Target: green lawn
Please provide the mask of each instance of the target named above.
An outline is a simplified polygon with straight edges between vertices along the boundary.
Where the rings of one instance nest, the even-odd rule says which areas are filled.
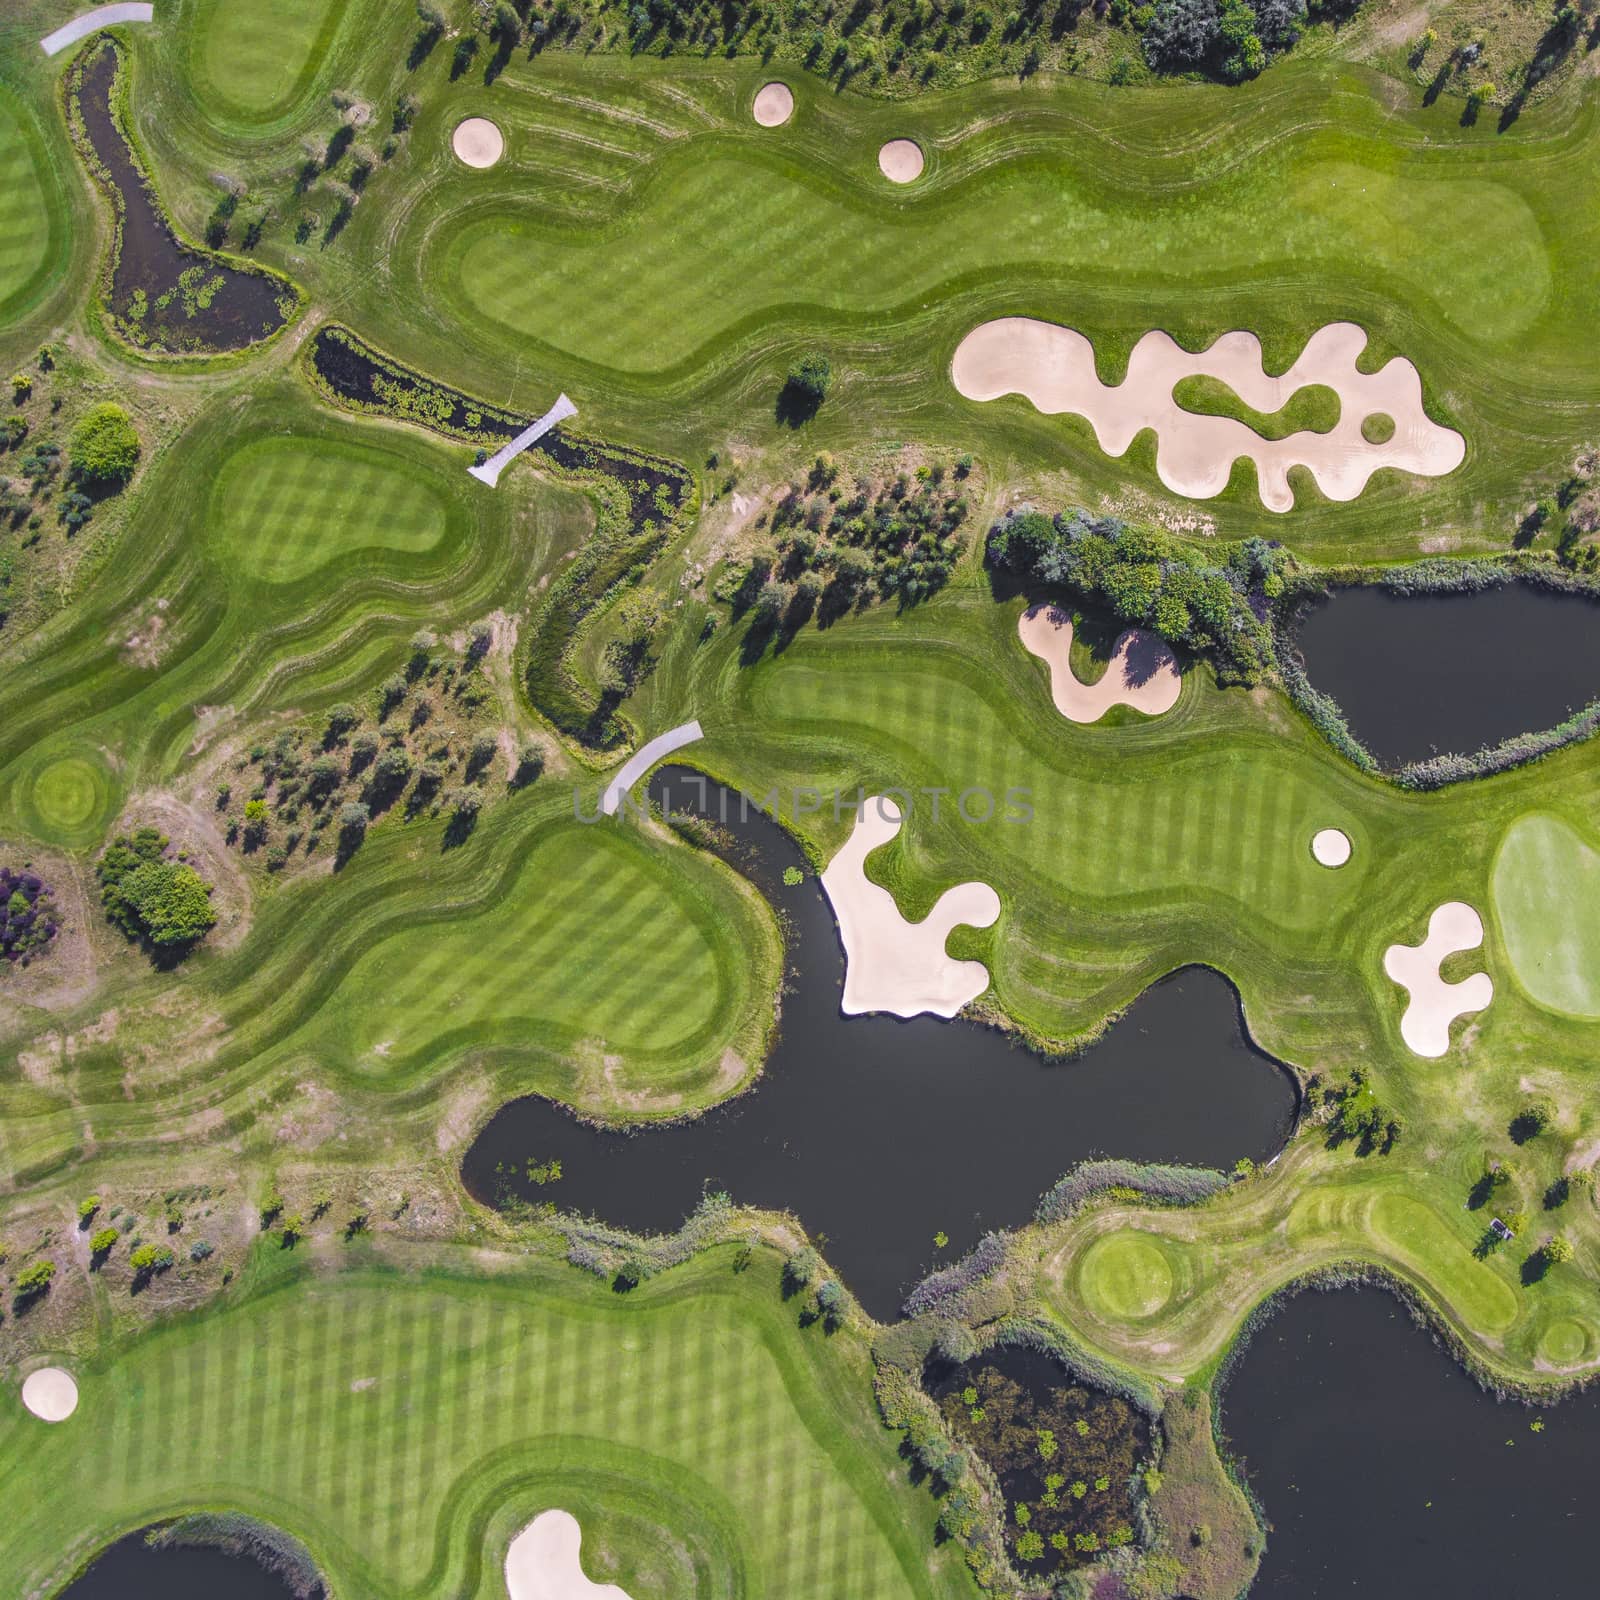
[[[1521,817],[1509,828],[1494,865],[1493,904],[1511,964],[1524,989],[1537,1003],[1579,1018],[1600,1018],[1600,849],[1563,818],[1549,813]]]
[[[0,313],[18,303],[34,286],[35,280],[50,259],[52,222],[36,149],[25,123],[25,112],[4,86],[0,84]]]
[[[193,0],[183,15],[165,23],[188,33],[191,69],[199,96],[225,118],[247,124],[268,122],[291,107],[322,60],[344,9],[341,0]]]
[[[68,1425],[44,1427],[11,1402],[0,1408],[0,1486],[13,1510],[0,1557],[0,1589],[15,1595],[55,1585],[106,1538],[183,1507],[239,1508],[280,1524],[306,1541],[341,1595],[503,1597],[502,1559],[510,1536],[541,1509],[559,1505],[585,1516],[587,1559],[613,1553],[632,1592],[688,1600],[705,1595],[932,1600],[972,1593],[959,1557],[929,1557],[934,1504],[908,1484],[889,1435],[871,1414],[863,1351],[853,1336],[802,1332],[781,1299],[772,1257],[735,1278],[726,1249],[624,1297],[572,1268],[527,1269],[504,1259],[486,1277],[449,1267],[418,1275],[359,1268],[334,1275],[310,1274],[99,1353],[78,1366],[82,1404]],[[639,1588],[639,1565],[669,1579],[661,1590]]]
[[[417,555],[434,551],[446,532],[447,503],[429,473],[419,471],[406,451],[281,437],[248,444],[224,463],[214,488],[209,532],[222,562],[235,562],[247,574],[267,582],[289,582],[347,555],[382,550]]]

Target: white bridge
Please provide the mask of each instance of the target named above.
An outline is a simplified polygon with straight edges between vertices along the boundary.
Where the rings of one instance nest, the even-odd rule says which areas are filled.
[[[552,408],[480,465],[469,466],[469,474],[492,487],[496,486],[500,474],[512,460],[563,420],[577,414],[577,408],[566,394],[562,393]]]

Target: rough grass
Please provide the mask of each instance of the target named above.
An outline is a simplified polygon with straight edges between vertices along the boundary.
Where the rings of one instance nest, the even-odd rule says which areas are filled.
[[[1518,819],[1508,832],[1494,865],[1493,904],[1510,962],[1522,986],[1537,1003],[1582,1019],[1600,1016],[1600,849],[1561,816],[1539,813]]]
[[[49,1589],[107,1539],[158,1516],[195,1508],[245,1510],[302,1538],[342,1594],[502,1596],[504,1544],[537,1511],[553,1505],[600,1513],[585,1542],[586,1557],[607,1552],[636,1589],[640,1563],[677,1549],[709,1579],[703,1588],[685,1583],[683,1570],[663,1593],[934,1600],[970,1592],[959,1559],[927,1556],[933,1507],[896,1469],[892,1440],[863,1405],[865,1354],[848,1333],[830,1341],[798,1329],[768,1257],[735,1279],[725,1250],[622,1297],[574,1269],[513,1267],[476,1277],[459,1260],[420,1277],[361,1267],[332,1278],[303,1274],[84,1361],[78,1368],[82,1402],[71,1427],[41,1428],[11,1404],[0,1418],[0,1482],[15,1510],[0,1555],[0,1588],[13,1595]],[[91,1479],[101,1486],[89,1502],[78,1487]]]

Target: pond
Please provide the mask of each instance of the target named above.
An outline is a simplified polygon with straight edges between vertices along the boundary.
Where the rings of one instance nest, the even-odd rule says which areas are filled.
[[[1515,1596],[1573,1597],[1594,1592],[1593,1471],[1600,1454],[1600,1393],[1572,1396],[1551,1409],[1499,1402],[1479,1389],[1391,1295],[1374,1288],[1303,1294],[1278,1310],[1243,1354],[1223,1397],[1222,1426],[1273,1526],[1252,1600],[1317,1600],[1326,1596],[1450,1596],[1454,1600],[1503,1600]]]
[[[59,1600],[216,1600],[220,1595],[232,1600],[294,1600],[294,1590],[251,1558],[211,1548],[177,1545],[155,1548],[146,1544],[143,1534],[133,1534],[108,1547],[79,1579],[62,1592]]]
[[[841,1016],[843,959],[831,910],[813,872],[796,885],[782,882],[785,867],[806,867],[802,852],[777,824],[727,796],[735,865],[750,876],[789,922],[788,973],[780,1036],[754,1088],[693,1121],[628,1133],[587,1126],[551,1100],[530,1096],[502,1107],[466,1154],[461,1175],[471,1195],[489,1205],[514,1194],[648,1233],[675,1231],[707,1187],[727,1190],[738,1203],[794,1210],[869,1313],[882,1320],[896,1316],[906,1291],[934,1267],[951,1263],[987,1230],[1026,1224],[1041,1194],[1070,1167],[1095,1154],[1229,1168],[1242,1155],[1260,1161],[1279,1149],[1294,1125],[1299,1094],[1291,1075],[1248,1040],[1236,991],[1213,970],[1190,967],[1155,984],[1083,1058],[1049,1063],[992,1030],[962,1021]],[[688,812],[702,796],[709,815],[721,815],[726,792],[678,768],[665,768],[650,784],[652,796]],[[560,1181],[543,1185],[526,1180],[526,1165],[560,1160]]]
[[[1515,583],[1473,594],[1398,595],[1380,586],[1344,587],[1311,609],[1299,623],[1295,636],[1313,686],[1340,703],[1351,729],[1385,768],[1393,768],[1440,753],[1471,753],[1512,736],[1550,728],[1600,695],[1600,606],[1586,599]]]
[[[111,98],[120,65],[117,51],[107,44],[82,67],[77,99],[87,138],[122,201],[120,249],[108,295],[109,312],[121,335],[143,348],[166,351],[202,351],[240,348],[274,333],[294,307],[294,290],[277,276],[239,270],[217,256],[181,245],[146,187],[111,112]]]

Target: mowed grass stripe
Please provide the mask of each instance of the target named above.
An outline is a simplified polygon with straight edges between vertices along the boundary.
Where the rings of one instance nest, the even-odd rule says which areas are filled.
[[[353,551],[382,550],[420,556],[437,548],[447,527],[447,505],[437,486],[403,452],[307,438],[279,437],[247,445],[225,463],[216,481],[209,539],[218,558],[254,578],[271,583],[291,582]]]
[[[45,264],[50,250],[50,216],[31,145],[25,133],[20,110],[0,85],[0,306],[24,292]]]

